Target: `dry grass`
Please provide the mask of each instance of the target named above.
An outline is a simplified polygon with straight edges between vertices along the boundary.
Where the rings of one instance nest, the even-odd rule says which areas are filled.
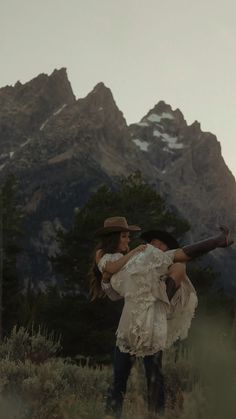
[[[188,346],[183,344],[166,352],[164,359],[164,371],[166,382],[166,406],[164,415],[150,415],[147,410],[146,395],[146,385],[144,374],[143,364],[137,360],[133,368],[128,384],[128,389],[124,404],[122,419],[236,419],[236,400],[235,396],[236,380],[236,364],[235,349],[226,325],[221,323],[219,319],[199,318],[195,326],[196,333],[189,339]],[[16,341],[19,345],[20,336],[25,339],[26,335],[22,333],[17,335],[16,330],[11,338],[12,342],[8,341],[1,350],[0,371],[0,419],[104,419],[104,414],[106,391],[112,379],[112,367],[92,368],[88,365],[82,366],[75,365],[71,362],[52,357],[43,362],[39,363],[21,356],[21,360],[17,359],[17,351],[13,352],[11,348],[16,348]],[[40,337],[40,352],[44,348],[55,348],[51,345]]]

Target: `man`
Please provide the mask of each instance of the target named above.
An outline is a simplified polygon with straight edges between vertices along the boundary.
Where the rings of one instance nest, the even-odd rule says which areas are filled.
[[[160,351],[153,355],[145,356],[143,359],[147,384],[148,407],[150,411],[159,412],[163,410],[165,401],[164,382],[164,377],[162,371],[162,359],[163,353]],[[134,357],[127,353],[122,353],[116,346],[115,351],[115,378],[114,387],[109,392],[107,400],[107,410],[115,412],[119,417],[122,409],[123,399],[126,389],[127,381],[131,370]],[[166,251],[179,248],[179,245],[176,239],[167,232],[159,230],[150,230],[140,235],[141,239],[159,249],[165,252]],[[114,301],[123,298],[110,286],[110,276],[108,275],[103,277],[103,283],[102,288],[110,299]],[[177,290],[177,288],[173,282],[173,278],[167,276],[166,281],[166,285],[168,298],[171,300]],[[184,264],[178,264],[179,266],[178,275],[182,276],[186,276]]]
[[[110,391],[107,400],[107,410],[114,414],[119,418],[121,416],[123,400],[126,390],[126,386],[132,365],[133,356],[128,353],[122,353],[117,346],[115,350],[114,375],[114,386]],[[143,358],[147,382],[148,398],[148,406],[150,411],[159,412],[164,408],[165,399],[164,388],[164,378],[162,372],[162,351],[153,355],[145,356]],[[195,309],[197,299],[195,291],[186,274],[184,263],[175,264],[175,270],[169,269],[168,275],[164,278],[166,285],[166,292],[171,306],[175,306],[175,299],[182,298],[184,294],[184,289],[188,291],[188,296],[191,295],[196,299],[192,299],[192,305]],[[229,247],[233,242],[230,236],[229,231],[226,227],[221,227],[222,233],[216,236],[189,246],[185,246],[182,250],[186,256],[185,261],[191,260],[191,259],[213,250],[218,247]],[[169,233],[159,230],[151,230],[142,234],[141,238],[148,243],[158,248],[163,251],[171,251],[179,248],[179,244]],[[110,299],[117,300],[122,298],[112,287],[110,283],[110,275],[105,273],[102,280],[102,288]],[[172,312],[173,316],[168,318],[168,329],[172,329],[172,333],[176,333],[176,338],[180,335],[173,310]],[[179,312],[177,318],[182,317]],[[189,327],[191,322],[190,318]]]

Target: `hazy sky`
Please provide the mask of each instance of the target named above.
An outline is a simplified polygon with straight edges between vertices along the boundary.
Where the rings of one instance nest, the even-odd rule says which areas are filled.
[[[160,100],[164,100],[174,108],[181,109],[189,125],[195,120],[200,121],[203,131],[210,131],[216,135],[222,146],[222,153],[229,168],[236,176],[235,142],[236,120],[236,22],[236,0],[68,0],[0,0],[0,45],[1,51],[0,86],[10,85],[19,80],[23,83],[43,72],[49,74],[56,68],[66,67],[71,84],[76,97],[85,97],[98,82],[103,81],[112,91],[117,104],[123,113],[128,123],[137,122]]]

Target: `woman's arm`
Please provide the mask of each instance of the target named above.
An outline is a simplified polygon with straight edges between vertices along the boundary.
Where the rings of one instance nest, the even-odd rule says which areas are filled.
[[[105,266],[104,271],[109,272],[107,273],[113,274],[117,273],[129,260],[133,255],[140,252],[145,250],[147,246],[142,244],[133,249],[125,255],[121,257],[121,258],[114,262],[107,262]]]
[[[145,250],[147,246],[142,244],[143,245],[140,245],[130,251],[125,255],[120,257],[118,260],[113,262],[109,261],[106,264],[103,270],[103,272],[107,272],[112,275],[118,272],[129,260],[133,255],[140,252]],[[96,263],[98,264],[102,256],[101,251],[99,250],[96,255]]]

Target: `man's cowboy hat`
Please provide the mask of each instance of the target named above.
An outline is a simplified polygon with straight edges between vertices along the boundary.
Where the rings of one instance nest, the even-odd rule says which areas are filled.
[[[167,245],[169,249],[175,249],[179,248],[179,244],[177,240],[169,233],[165,231],[159,230],[148,230],[150,231],[143,232],[140,237],[144,240],[149,243],[153,240],[156,239],[161,241]]]
[[[118,217],[112,217],[105,219],[103,227],[99,229],[95,232],[95,236],[101,236],[106,235],[113,232],[124,232],[139,231],[142,229],[138,226],[134,225],[128,225],[127,221],[125,217],[120,217],[116,216]]]

